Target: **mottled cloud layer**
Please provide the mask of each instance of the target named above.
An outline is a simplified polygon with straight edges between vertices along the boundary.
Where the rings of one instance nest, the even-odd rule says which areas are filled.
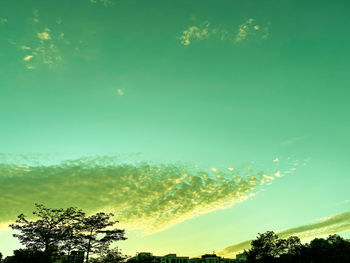
[[[228,41],[232,43],[236,44],[240,43],[244,41],[261,41],[267,39],[269,32],[269,27],[266,25],[259,24],[256,19],[250,18],[235,27],[231,28],[219,26],[213,26],[208,22],[203,23],[199,25],[195,25],[191,26],[182,32],[182,34],[178,37],[182,45],[189,46],[193,41],[205,40],[211,38],[215,38],[222,41]]]
[[[30,215],[35,201],[51,207],[63,207],[76,206],[91,213],[103,210],[115,213],[123,226],[132,229],[141,230],[145,233],[151,233],[163,230],[187,219],[219,209],[223,209],[245,200],[254,195],[255,189],[264,184],[268,184],[276,178],[281,176],[281,171],[273,170],[266,171],[258,170],[251,166],[229,167],[224,170],[213,168],[206,171],[193,167],[176,164],[155,164],[144,162],[137,163],[121,162],[112,157],[95,157],[64,161],[53,165],[46,161],[44,165],[39,162],[15,160],[9,161],[4,158],[0,158],[0,222],[5,223],[14,220],[20,212]]]
[[[278,232],[277,233],[280,238],[287,238],[290,236],[297,236],[304,240],[321,236],[340,233],[346,231],[350,231],[350,211],[343,213],[328,217],[319,221],[319,222],[298,227],[292,228]],[[217,252],[217,254],[223,256],[228,257],[232,257],[246,249],[250,249],[250,244],[252,240],[248,240],[225,248]]]

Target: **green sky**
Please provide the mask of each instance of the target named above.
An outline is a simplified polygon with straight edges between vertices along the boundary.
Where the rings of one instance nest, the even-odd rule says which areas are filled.
[[[254,238],[258,232],[270,230],[301,234],[317,226],[316,236],[335,232],[350,237],[349,155],[350,139],[349,70],[350,66],[349,1],[251,0],[0,0],[0,225],[6,225],[22,212],[30,214],[35,202],[43,202],[49,206],[62,207],[76,205],[91,213],[103,210],[114,211],[126,229],[128,240],[119,243],[124,252],[130,254],[142,251],[150,251],[156,254],[176,253],[191,256],[214,251]],[[4,226],[0,233],[0,251],[6,255],[19,245]]]

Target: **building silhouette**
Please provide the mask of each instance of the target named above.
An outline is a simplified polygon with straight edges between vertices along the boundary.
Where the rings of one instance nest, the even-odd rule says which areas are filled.
[[[162,256],[154,256],[152,253],[148,252],[140,252],[134,257],[128,260],[128,261],[132,262],[153,263],[190,263],[189,261],[189,257],[180,257],[175,254],[169,254]]]
[[[203,255],[199,258],[192,258],[190,259],[190,263],[234,263],[235,261],[235,259],[226,258],[218,256],[215,254],[207,254]]]
[[[218,256],[215,254],[205,254],[198,258],[180,257],[175,254],[169,254],[162,256],[154,256],[152,253],[148,252],[140,252],[134,257],[129,259],[127,263],[233,263],[238,262],[234,259],[226,258]]]

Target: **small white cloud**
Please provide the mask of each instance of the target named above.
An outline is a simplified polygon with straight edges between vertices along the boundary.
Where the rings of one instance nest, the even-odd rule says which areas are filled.
[[[30,20],[35,24],[38,24],[40,22],[39,17],[39,13],[38,9],[34,9],[33,12],[33,16]]]
[[[28,61],[32,59],[34,57],[32,55],[29,55],[25,56],[23,60],[26,61]]]
[[[277,157],[272,161],[275,162],[279,162],[279,158]]]
[[[25,50],[30,50],[31,48],[27,46],[24,45],[20,47],[22,48],[20,49]]]
[[[0,20],[0,25],[5,25],[8,21],[8,19],[6,18],[1,17]]]
[[[268,180],[274,180],[275,178],[274,177],[269,175],[263,174],[264,175],[262,176]]]
[[[234,171],[234,168],[232,167],[226,168],[230,171]]]
[[[245,40],[250,32],[252,23],[254,22],[254,20],[253,18],[249,18],[248,20],[239,26],[238,33],[237,33],[235,41],[238,42]]]
[[[42,32],[37,33],[37,37],[42,40],[50,40],[51,38],[50,33],[50,29],[46,28],[44,28],[46,29]]]
[[[212,171],[215,173],[219,173],[219,170],[216,168],[211,168],[211,172]]]
[[[119,96],[123,96],[124,95],[124,91],[122,89],[118,89],[117,92]]]

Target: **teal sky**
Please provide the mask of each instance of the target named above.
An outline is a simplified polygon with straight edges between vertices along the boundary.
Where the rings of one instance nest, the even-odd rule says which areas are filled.
[[[66,206],[85,204],[88,211],[108,208],[120,215],[127,230],[128,240],[119,244],[124,252],[150,251],[156,254],[176,253],[191,256],[218,250],[255,237],[256,233],[271,230],[277,231],[314,223],[321,219],[349,211],[350,103],[349,1],[257,0],[93,0],[0,0],[0,183],[1,195],[0,223],[7,223],[15,218],[6,211],[13,208],[13,216],[23,212],[30,213],[29,203],[47,200],[47,186],[60,187],[70,182],[74,167],[89,169],[90,178],[78,172],[77,193],[89,193],[86,198],[91,197],[95,191],[97,200],[77,201],[76,196],[63,198],[52,196],[46,205]],[[8,229],[0,232],[0,251],[6,254],[19,246]],[[122,197],[110,189],[110,197],[102,196],[107,179],[125,190]],[[349,237],[350,219],[346,213],[340,223],[348,227],[333,230]],[[237,179],[233,188],[232,176],[251,177],[258,182],[256,186],[248,182],[248,186]],[[137,173],[147,189],[122,168],[126,165]],[[107,162],[112,172],[109,178],[101,171],[101,163]],[[147,228],[143,218],[163,227],[157,231]],[[130,187],[156,197],[130,195]],[[195,180],[204,170],[212,180],[204,176],[199,186]],[[129,207],[131,203],[141,205],[137,213]],[[87,182],[93,184],[93,190],[82,187]],[[164,197],[171,185],[171,200]],[[186,183],[192,183],[192,191],[186,188]],[[41,175],[45,177],[45,183],[40,184]],[[145,163],[152,168],[146,173]]]

